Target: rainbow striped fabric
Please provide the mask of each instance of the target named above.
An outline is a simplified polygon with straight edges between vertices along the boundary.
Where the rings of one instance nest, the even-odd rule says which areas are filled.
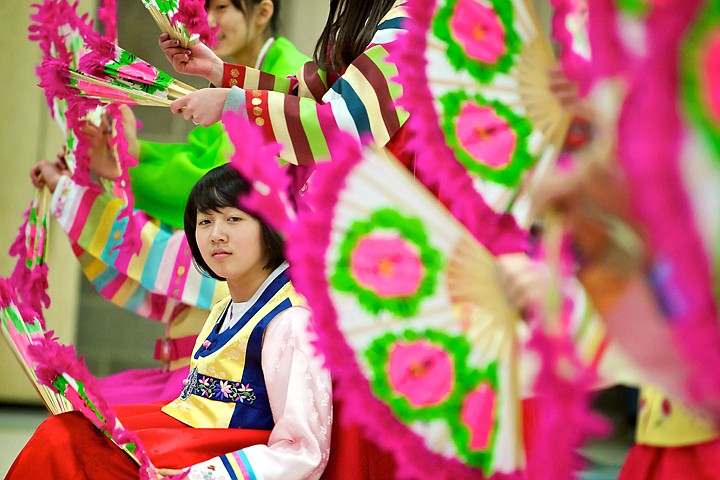
[[[371,42],[363,53],[351,63],[339,78],[322,71],[313,63],[306,63],[296,77],[280,78],[249,67],[233,66],[232,88],[225,105],[225,112],[231,111],[241,113],[261,127],[267,140],[277,142],[283,147],[280,157],[293,164],[307,165],[315,162],[331,160],[333,156],[326,140],[341,131],[350,134],[359,141],[369,136],[378,146],[384,146],[407,120],[409,114],[395,104],[403,89],[394,79],[399,72],[391,57],[398,36],[405,31],[402,24],[408,13],[399,1],[381,21]]]
[[[51,212],[68,235],[85,275],[100,294],[118,306],[137,314],[167,324],[166,338],[175,339],[198,334],[212,305],[229,294],[226,284],[202,275],[193,267],[190,251],[182,231],[174,231],[149,218],[141,212],[136,212],[132,220],[140,231],[141,246],[138,252],[122,241],[128,222],[127,218],[117,219],[126,203],[95,186],[80,186],[67,177],[61,177],[51,203]],[[187,364],[189,359],[183,358],[180,364]]]

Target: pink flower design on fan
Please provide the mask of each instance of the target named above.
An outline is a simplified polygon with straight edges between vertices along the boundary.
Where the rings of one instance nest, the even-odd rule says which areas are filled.
[[[456,121],[457,136],[462,147],[478,162],[493,168],[502,168],[510,163],[515,150],[517,141],[515,132],[509,127],[506,120],[498,115],[492,107],[479,105],[467,101],[462,107]]]
[[[456,40],[463,48],[467,55],[486,63],[494,63],[506,52],[505,37],[505,31],[500,19],[494,9],[473,0],[459,0],[450,21],[450,26]]]
[[[154,67],[147,63],[142,61],[136,61],[134,63],[120,67],[118,71],[122,77],[133,79],[144,83],[151,84],[158,78],[158,71]]]
[[[714,122],[720,123],[720,31],[714,31],[709,37],[707,41],[707,47],[701,59],[703,80],[701,83],[703,89],[705,90],[704,95],[708,104],[708,108],[713,118]]]
[[[487,382],[483,382],[473,391],[468,394],[463,405],[462,412],[462,420],[467,425],[471,432],[469,449],[474,451],[483,450],[487,450],[491,443],[493,430],[495,425],[493,420],[497,406],[497,396],[494,390]]]
[[[414,407],[422,407],[440,404],[451,394],[455,379],[453,361],[449,354],[442,348],[423,340],[407,343],[395,343],[390,352],[388,362],[388,374],[390,386],[397,392],[404,396]]]
[[[351,255],[350,262],[351,270],[361,286],[371,290],[381,297],[388,298],[414,295],[417,291],[425,271],[417,249],[407,241],[397,236],[370,234],[359,240],[357,246]]]

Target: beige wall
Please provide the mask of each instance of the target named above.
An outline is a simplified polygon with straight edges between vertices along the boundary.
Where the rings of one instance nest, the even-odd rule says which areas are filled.
[[[312,55],[316,41],[322,31],[328,12],[329,0],[282,0],[280,21],[280,27],[283,35],[289,38],[301,51],[311,57]]]
[[[14,0],[0,3],[0,16],[3,20],[3,27],[0,31],[0,42],[3,46],[3,60],[0,64],[0,76],[3,80],[3,90],[0,100],[0,157],[3,174],[0,178],[0,217],[3,223],[0,232],[0,276],[9,276],[16,260],[7,255],[8,248],[17,235],[23,212],[27,209],[34,191],[28,176],[29,169],[41,158],[53,158],[62,141],[59,131],[50,118],[42,91],[34,85],[38,83],[33,70],[40,56],[38,47],[27,39],[31,0]],[[78,269],[66,238],[58,228],[51,228],[49,257],[51,309],[46,314],[49,327],[65,342],[72,342],[75,336],[78,282]],[[36,402],[36,396],[5,343],[0,341],[0,364],[6,377],[0,384],[0,401],[19,402]],[[94,5],[94,0],[84,0],[81,5]]]

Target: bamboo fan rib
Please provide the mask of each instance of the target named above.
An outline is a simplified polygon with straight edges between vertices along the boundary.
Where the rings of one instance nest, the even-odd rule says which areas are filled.
[[[37,333],[31,333],[28,329],[28,325],[22,320],[18,311],[13,305],[2,310],[1,326],[2,334],[21,367],[28,378],[49,412],[54,415],[66,412],[72,411],[73,407],[65,398],[53,390],[39,382],[30,364],[32,360],[21,352],[26,350],[28,345],[36,344],[33,338],[34,335],[42,335],[41,330],[36,320],[34,324],[37,328]],[[14,339],[10,329],[15,330],[18,339]],[[15,329],[18,325],[22,329]],[[16,342],[22,342],[18,345]]]
[[[69,70],[69,77],[77,82],[85,82],[88,84],[102,87],[102,91],[94,90],[77,83],[70,86],[80,91],[78,95],[96,99],[105,103],[119,102],[120,103],[129,103],[141,105],[167,107],[171,106],[172,100],[166,98],[162,98],[148,93],[119,85],[71,70]]]
[[[162,32],[168,34],[173,39],[178,40],[183,48],[188,48],[200,42],[199,34],[190,34],[184,26],[178,22],[173,21],[173,15],[177,12],[177,8],[163,13],[158,7],[154,1],[147,1],[143,0],[144,4],[151,16]]]

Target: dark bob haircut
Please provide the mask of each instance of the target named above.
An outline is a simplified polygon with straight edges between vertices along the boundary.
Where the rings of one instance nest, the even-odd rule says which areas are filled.
[[[198,246],[196,238],[197,212],[206,213],[219,210],[226,207],[240,208],[239,199],[250,191],[250,185],[240,173],[228,164],[212,168],[195,185],[191,191],[187,202],[184,214],[184,229],[196,268],[202,273],[218,280],[226,280],[214,273],[203,259]],[[284,252],[284,240],[278,232],[270,228],[263,220],[253,213],[242,209],[261,223],[262,235],[267,249],[268,261],[264,268],[272,271],[285,261]]]

